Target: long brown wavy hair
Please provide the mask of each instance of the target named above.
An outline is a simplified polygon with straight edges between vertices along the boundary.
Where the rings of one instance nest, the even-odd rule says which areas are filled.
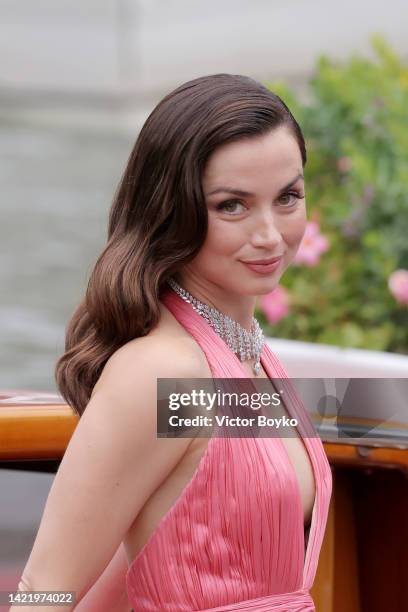
[[[306,162],[305,142],[300,127],[283,101],[260,83],[248,77],[221,73],[197,78],[183,84],[167,95],[154,109],[140,131],[115,196],[109,215],[107,242],[90,275],[85,296],[72,315],[66,329],[65,352],[56,363],[55,376],[60,393],[79,415],[83,413],[107,359],[120,347],[134,338],[146,335],[158,324],[160,295],[168,278],[196,256],[204,242],[207,231],[207,208],[200,180],[207,160],[217,147],[233,140],[256,137],[282,125],[287,125],[298,142],[304,166]]]

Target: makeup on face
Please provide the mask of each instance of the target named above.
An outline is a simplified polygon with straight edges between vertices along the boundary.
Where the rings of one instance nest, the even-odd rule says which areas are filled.
[[[262,263],[242,262],[245,266],[254,272],[261,275],[265,274],[266,275],[273,273],[280,266],[282,261],[282,257],[278,257],[280,258],[276,258],[269,263]]]
[[[202,178],[202,186],[208,210],[208,231],[201,249],[185,269],[182,280],[186,289],[203,301],[214,303],[224,312],[234,314],[237,320],[247,321],[253,306],[253,298],[274,291],[282,275],[293,259],[303,236],[306,223],[302,160],[298,144],[291,133],[285,128],[280,128],[260,137],[231,142],[216,149],[207,162]]]

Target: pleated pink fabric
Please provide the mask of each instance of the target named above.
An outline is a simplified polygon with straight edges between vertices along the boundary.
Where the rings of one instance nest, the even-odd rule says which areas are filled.
[[[287,407],[289,415],[298,419],[298,431],[302,437],[313,467],[316,493],[306,554],[305,550],[303,509],[297,476],[285,447],[280,438],[249,438],[211,437],[195,473],[174,504],[164,516],[142,549],[130,565],[126,577],[128,599],[135,612],[231,612],[236,611],[277,612],[314,611],[315,607],[309,592],[314,580],[326,524],[332,487],[331,470],[321,441],[306,410],[288,381],[286,391],[292,397]],[[247,376],[236,356],[198,313],[172,290],[168,288],[161,301],[199,344],[206,356],[214,378],[239,378]],[[289,379],[287,374],[272,351],[265,345],[260,362],[270,378]]]

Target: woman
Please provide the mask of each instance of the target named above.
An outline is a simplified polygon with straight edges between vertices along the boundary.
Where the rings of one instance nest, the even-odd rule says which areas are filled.
[[[135,144],[110,213],[108,241],[93,270],[85,298],[75,312],[67,329],[66,351],[56,366],[56,378],[63,397],[81,415],[50,492],[36,540],[19,588],[76,591],[79,610],[126,610],[163,612],[253,610],[315,610],[309,591],[314,579],[331,493],[331,473],[323,448],[302,405],[294,398],[295,408],[286,409],[301,422],[294,438],[215,437],[207,438],[156,438],[156,387],[158,378],[287,378],[285,372],[265,342],[253,315],[257,296],[271,292],[295,256],[305,230],[306,216],[303,170],[306,160],[305,143],[299,126],[282,100],[251,78],[220,73],[187,82],[165,97],[148,117]],[[310,533],[306,541],[304,529],[311,521]],[[233,342],[246,343],[246,351]]]

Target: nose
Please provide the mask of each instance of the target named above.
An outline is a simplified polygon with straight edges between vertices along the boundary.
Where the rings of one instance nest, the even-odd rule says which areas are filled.
[[[262,215],[257,219],[255,228],[253,229],[251,242],[254,247],[262,247],[270,252],[274,250],[278,244],[282,243],[282,236],[274,221],[273,214],[269,212],[269,214]]]

